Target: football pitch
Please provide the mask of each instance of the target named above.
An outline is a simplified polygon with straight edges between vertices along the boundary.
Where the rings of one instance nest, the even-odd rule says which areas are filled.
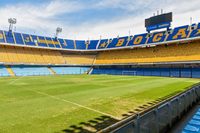
[[[150,102],[154,103],[159,100],[172,96],[185,90],[194,84],[200,82],[200,79],[189,79],[167,78],[157,77],[117,76],[95,75],[68,75],[64,76],[17,77],[7,78],[0,78],[0,133],[54,133],[77,132],[95,132],[128,116],[135,113],[140,110],[142,105],[150,105]]]

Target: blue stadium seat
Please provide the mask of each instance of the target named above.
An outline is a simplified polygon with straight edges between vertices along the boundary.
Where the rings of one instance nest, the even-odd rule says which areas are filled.
[[[92,74],[105,74],[118,75],[122,75],[124,71],[126,71],[128,75],[128,72],[135,72],[131,74],[133,75],[144,76],[154,76],[171,77],[177,77],[192,78],[190,77],[196,78],[200,78],[200,68],[192,68],[194,69],[186,68],[154,68],[132,68],[128,69],[112,68],[94,68]]]
[[[93,68],[92,74],[106,74],[104,70],[105,69],[99,69],[95,68],[94,70]]]
[[[20,33],[14,33],[15,38],[16,40],[16,44],[24,45],[24,40],[23,42],[22,34]]]
[[[191,69],[190,69],[185,68],[181,69],[181,77],[187,78],[191,78],[192,77],[192,73]]]
[[[157,69],[152,69],[151,71],[151,75],[154,76],[161,76],[161,72]]]
[[[190,125],[188,125],[183,129],[185,130],[181,133],[199,133],[200,129],[200,128]]]
[[[86,48],[86,46],[85,41],[81,40],[77,40],[75,41],[76,47],[76,49],[85,50]]]
[[[65,49],[67,48],[67,44],[65,40],[64,39],[60,39],[59,37],[58,41],[59,41],[62,48]]]
[[[38,39],[37,38],[35,35],[36,38],[34,38],[31,36],[27,34],[22,34],[23,39],[26,45],[32,46],[36,46],[36,43],[33,41]]]
[[[160,68],[159,72],[160,71],[161,72],[161,76],[165,77],[169,77],[170,75],[170,69],[166,68]]]
[[[200,78],[200,68],[193,68],[192,71],[192,78]]]
[[[90,68],[91,67],[51,67],[56,73],[57,74],[61,74],[59,75],[66,74],[83,74],[87,72]]]
[[[0,30],[0,42],[5,43],[4,32]]]
[[[91,40],[89,45],[88,46],[88,50],[92,50],[96,49],[98,44],[99,40]]]
[[[65,39],[66,45],[66,49],[75,49],[75,47],[74,40],[71,40],[67,39],[66,41]]]
[[[10,76],[10,75],[7,70],[5,66],[0,66],[0,77],[6,76]]]
[[[144,76],[144,70],[142,68],[138,68],[137,71],[137,75],[140,76]]]
[[[190,37],[190,38],[199,37],[200,35],[200,22],[197,26],[197,29],[195,29],[191,32]]]
[[[181,75],[180,70],[176,68],[172,68],[174,69],[170,69],[170,77],[180,77]]]
[[[37,66],[33,67],[35,66],[11,66],[12,69],[16,76],[28,76],[43,75],[50,75],[52,74],[48,69],[47,67],[43,67]]]
[[[57,48],[61,48],[61,45],[58,39],[56,38],[51,38],[54,43],[55,47]]]
[[[4,32],[6,39],[7,44],[8,43],[15,44],[14,37],[13,38],[13,33],[11,32],[4,31]]]
[[[31,41],[33,42],[32,46],[37,46],[38,44],[38,37],[35,35],[30,35],[30,37],[32,40]]]
[[[151,76],[151,70],[152,69],[147,68],[143,69],[144,76]]]
[[[55,48],[55,45],[53,43],[52,38],[48,37],[45,37],[47,41],[48,46],[52,48]]]
[[[200,112],[200,108],[196,113],[195,115],[194,113],[194,115],[184,128],[182,131],[182,133],[199,133],[200,131],[200,114],[199,116]]]
[[[108,39],[102,39],[102,41],[101,39],[98,47],[98,49],[105,49],[107,47],[108,43]]]
[[[38,41],[37,39],[38,46],[44,47],[48,47],[48,45],[47,45],[45,37],[39,36],[38,37]]]

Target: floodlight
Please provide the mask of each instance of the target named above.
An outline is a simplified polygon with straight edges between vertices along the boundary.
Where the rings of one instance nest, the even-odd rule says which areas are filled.
[[[13,25],[17,23],[17,19],[15,18],[10,18],[8,19],[9,27],[9,32],[12,32],[13,28]]]
[[[17,22],[16,18],[9,18],[8,21],[10,24],[16,24]]]
[[[58,27],[56,29],[56,37],[55,37],[57,40],[58,34],[62,32],[62,28]]]
[[[57,27],[56,31],[57,33],[61,33],[62,32],[62,28],[58,27]]]

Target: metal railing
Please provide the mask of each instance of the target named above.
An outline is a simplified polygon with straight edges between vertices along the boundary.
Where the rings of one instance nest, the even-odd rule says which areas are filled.
[[[54,75],[50,72],[17,72],[16,71],[15,76],[43,76]],[[56,73],[59,75],[80,75],[85,73],[86,71],[80,69],[80,71],[74,71],[76,72],[70,71],[63,71]],[[0,72],[0,77],[9,77],[10,75],[11,74],[1,73]]]
[[[172,97],[146,110],[135,115],[129,117],[121,121],[102,130],[99,132],[106,133],[156,133],[162,133],[167,132],[167,131],[176,121],[180,119],[180,117],[192,107],[199,99],[200,101],[200,84],[197,84],[193,86],[188,90],[187,90],[182,93]]]

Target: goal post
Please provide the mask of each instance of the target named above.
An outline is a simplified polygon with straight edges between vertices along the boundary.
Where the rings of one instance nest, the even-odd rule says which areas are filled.
[[[122,71],[122,75],[131,75],[136,76],[137,75],[137,71]]]

